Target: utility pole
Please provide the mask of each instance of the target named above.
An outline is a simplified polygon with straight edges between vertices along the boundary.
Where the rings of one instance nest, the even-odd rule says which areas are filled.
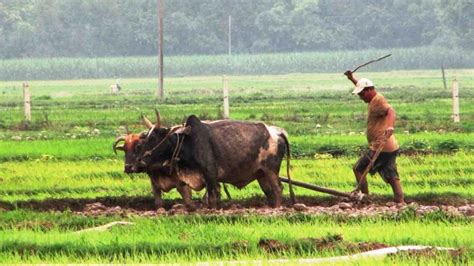
[[[163,91],[163,25],[164,9],[164,5],[163,0],[158,0],[158,6],[159,34],[159,46],[158,44],[159,50],[159,85],[157,93],[157,97],[161,100],[163,99],[164,92]]]
[[[231,15],[229,15],[228,20],[228,55],[231,56],[231,26],[232,22]]]
[[[229,84],[228,79],[226,75],[224,75],[223,78],[223,109],[224,107],[223,118],[225,119],[229,119]],[[228,20],[228,51],[227,66],[229,74],[230,72],[230,61],[232,53],[231,46],[231,31],[232,27],[231,24],[232,22],[231,15],[229,15]]]

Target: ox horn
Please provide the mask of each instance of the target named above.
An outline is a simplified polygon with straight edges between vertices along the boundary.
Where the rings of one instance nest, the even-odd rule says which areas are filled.
[[[153,127],[153,123],[151,123],[151,121],[147,118],[146,118],[144,114],[141,114],[142,119],[147,128],[150,129]]]
[[[121,141],[125,141],[125,136],[120,136],[118,137],[117,137],[113,144],[113,150],[115,154],[117,154],[116,150],[124,150],[124,146],[122,145],[117,147],[117,144]]]
[[[157,118],[156,126],[154,127],[159,128],[161,127],[161,119],[159,111],[155,108],[156,120]]]

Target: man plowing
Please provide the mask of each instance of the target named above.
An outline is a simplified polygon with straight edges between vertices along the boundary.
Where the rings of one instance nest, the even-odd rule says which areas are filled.
[[[381,94],[376,91],[374,85],[369,79],[363,78],[358,80],[353,76],[353,72],[349,70],[344,73],[351,82],[356,86],[352,93],[368,104],[367,137],[369,145],[369,149],[358,160],[353,169],[358,185],[356,189],[365,194],[369,194],[366,176],[367,172],[373,174],[377,172],[382,176],[383,180],[391,185],[394,196],[394,201],[398,203],[404,203],[404,198],[396,163],[396,158],[399,153],[399,145],[393,133],[396,116],[394,109]]]

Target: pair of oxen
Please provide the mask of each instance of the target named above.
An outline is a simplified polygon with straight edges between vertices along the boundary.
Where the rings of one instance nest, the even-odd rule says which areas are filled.
[[[198,191],[206,187],[207,191],[207,206],[214,209],[219,205],[220,196],[219,183],[231,184],[240,189],[256,179],[264,193],[270,207],[280,207],[282,203],[282,185],[279,179],[279,172],[283,156],[287,155],[287,173],[289,178],[289,168],[290,152],[287,134],[283,129],[261,123],[225,120],[209,121],[202,121],[193,115],[189,116],[183,125],[174,126],[170,128],[162,127],[159,112],[155,110],[157,119],[155,125],[142,114],[142,119],[148,130],[138,134],[128,134],[118,137],[113,144],[113,151],[122,150],[125,154],[125,163],[124,172],[129,173],[146,172],[150,177],[156,208],[163,207],[162,192],[167,192],[174,188],[180,193],[186,206],[191,209],[195,209],[195,205],[192,201],[192,190]],[[290,181],[289,186],[291,198],[294,203],[294,195]]]

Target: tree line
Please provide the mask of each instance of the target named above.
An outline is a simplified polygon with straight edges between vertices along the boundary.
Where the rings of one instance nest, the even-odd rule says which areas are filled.
[[[232,53],[264,53],[403,48],[426,46],[437,46],[447,48],[474,49],[474,1],[465,0],[279,0],[165,0],[164,34],[166,55],[227,54],[228,44],[228,17],[232,16]],[[157,55],[158,35],[157,0],[0,0],[0,58],[47,57],[97,57],[120,56],[142,56]]]

